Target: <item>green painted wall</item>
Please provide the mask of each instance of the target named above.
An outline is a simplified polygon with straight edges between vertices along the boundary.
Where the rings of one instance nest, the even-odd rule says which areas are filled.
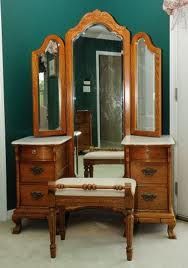
[[[126,0],[107,0],[109,1],[94,0],[90,1],[86,0],[31,0],[33,1],[19,0],[15,1],[11,0],[1,0],[2,4],[3,49],[4,61],[5,106],[6,126],[7,171],[8,183],[7,187],[8,195],[8,209],[14,208],[16,203],[15,165],[13,149],[11,145],[12,140],[32,134],[32,101],[31,78],[31,51],[39,47],[46,36],[53,33],[63,37],[68,29],[76,25],[85,13],[95,9],[104,10],[110,12],[119,23],[126,26],[133,34],[140,31],[147,32],[152,38],[155,44],[162,48],[163,54],[163,133],[168,133],[169,129],[169,32],[169,18],[162,10],[162,0],[144,0],[140,1]]]

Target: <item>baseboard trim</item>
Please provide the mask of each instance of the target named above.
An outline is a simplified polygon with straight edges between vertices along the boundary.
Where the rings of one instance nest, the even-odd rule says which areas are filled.
[[[12,218],[12,216],[14,209],[10,210],[8,210],[7,213],[7,220],[13,219]]]
[[[188,217],[183,216],[179,215],[177,215],[176,218],[180,220],[188,222]]]

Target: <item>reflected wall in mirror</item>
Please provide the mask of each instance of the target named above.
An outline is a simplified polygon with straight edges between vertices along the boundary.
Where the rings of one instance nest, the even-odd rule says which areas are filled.
[[[157,136],[161,136],[161,50],[153,46],[149,37],[144,33],[139,33],[134,36],[132,43],[132,86],[132,124],[131,133],[136,135]]]
[[[65,95],[65,88],[64,51],[64,43],[58,36],[54,35],[49,35],[45,40],[43,44],[39,50],[33,51],[32,56],[33,87],[33,110],[34,132],[34,136],[43,136],[60,135],[66,133],[65,108],[65,104],[66,100]]]
[[[88,151],[91,146],[98,147],[103,149],[108,148],[120,148],[122,139],[125,134],[130,134],[130,119],[129,102],[130,62],[130,33],[126,28],[117,24],[109,13],[97,10],[85,15],[77,26],[66,33],[66,46],[67,86],[70,90],[68,94],[68,99],[72,105],[69,110],[70,116],[73,120],[73,124],[68,127],[70,134],[79,130],[81,134],[78,139],[78,151]]]

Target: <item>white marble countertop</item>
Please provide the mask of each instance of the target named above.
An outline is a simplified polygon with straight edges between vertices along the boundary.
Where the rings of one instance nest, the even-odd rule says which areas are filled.
[[[29,136],[27,137],[26,137],[16,140],[11,143],[14,145],[59,145],[66,142],[67,141],[71,139],[71,136],[61,136],[43,137],[39,137]]]
[[[121,143],[123,145],[174,145],[175,143],[175,142],[172,136],[168,135],[163,135],[160,137],[148,137],[144,136],[127,135],[129,136],[125,136]]]

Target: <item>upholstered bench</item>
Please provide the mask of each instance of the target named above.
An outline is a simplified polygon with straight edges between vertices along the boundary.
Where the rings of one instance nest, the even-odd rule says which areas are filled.
[[[101,151],[97,150],[99,151],[88,152],[90,153],[85,154],[83,158],[84,170],[84,177],[93,177],[93,167],[94,165],[105,164],[123,164],[124,162],[124,151]]]
[[[49,210],[48,223],[49,221],[50,243],[50,249],[51,257],[54,258],[56,257],[56,211],[59,210],[59,223],[61,239],[65,239],[65,212],[68,211],[80,208],[92,207],[103,208],[109,208],[119,212],[123,213],[125,222],[125,233],[127,241],[127,245],[126,249],[127,255],[127,260],[132,260],[132,243],[134,219],[134,213],[133,215],[134,205],[134,196],[136,185],[135,180],[126,178],[64,178],[56,181],[50,182],[48,184]]]

